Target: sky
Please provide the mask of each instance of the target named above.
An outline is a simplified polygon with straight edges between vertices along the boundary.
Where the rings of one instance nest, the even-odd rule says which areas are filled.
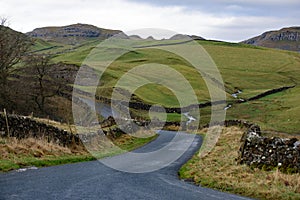
[[[285,27],[296,26],[300,26],[300,0],[58,0],[0,0],[0,17],[8,18],[9,26],[14,29],[21,32],[29,32],[35,28],[49,26],[60,26],[78,23],[82,23],[91,24],[103,28],[114,29],[121,30],[125,32],[138,29],[147,28],[155,28],[171,30],[178,33],[201,36],[207,39],[211,39],[235,42],[245,40],[269,30],[276,30]]]

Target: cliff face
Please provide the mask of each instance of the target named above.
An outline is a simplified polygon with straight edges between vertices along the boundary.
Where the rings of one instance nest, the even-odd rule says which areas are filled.
[[[58,27],[46,27],[34,29],[32,32],[25,33],[29,36],[35,38],[39,38],[48,41],[53,41],[66,43],[71,44],[77,43],[83,40],[90,39],[88,38],[106,39],[116,34],[122,33],[122,31],[116,30],[103,29],[92,25],[82,24],[75,24],[71,25]]]
[[[300,53],[300,27],[291,27],[289,28],[284,28],[280,30],[276,31],[272,31],[266,32],[261,35],[247,40],[242,42],[243,43],[252,45],[265,47],[282,49],[284,50],[299,51]]]

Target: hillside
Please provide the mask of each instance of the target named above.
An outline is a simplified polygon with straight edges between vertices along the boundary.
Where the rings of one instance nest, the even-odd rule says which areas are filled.
[[[61,43],[70,44],[76,44],[82,41],[90,39],[96,39],[101,40],[106,39],[116,34],[122,33],[122,31],[116,30],[111,30],[107,29],[99,28],[95,26],[86,24],[82,24],[78,23],[79,24],[74,24],[65,26],[57,27],[47,27],[37,28],[35,29],[31,32],[25,33],[29,36],[35,38],[43,39],[43,40]]]
[[[264,48],[251,45],[222,42],[216,41],[196,40],[210,55],[218,67],[222,75],[226,90],[228,103],[233,105],[227,112],[227,119],[242,119],[256,122],[266,130],[297,133],[300,128],[296,115],[300,112],[300,107],[294,103],[300,97],[298,94],[299,89],[297,85],[300,81],[299,68],[300,70],[300,56],[298,53]],[[175,69],[185,76],[190,82],[194,89],[198,97],[199,103],[206,103],[210,98],[206,86],[202,78],[197,71],[178,56],[153,48],[150,49],[137,49],[122,56],[110,65],[104,74],[102,81],[102,85],[97,89],[97,95],[102,97],[109,98],[113,89],[119,78],[123,76],[127,71],[136,66],[149,63],[159,63],[167,65]],[[68,45],[60,43],[37,41],[34,49],[40,53],[49,53],[55,56],[52,61],[73,64],[80,66],[86,57],[101,41],[96,39],[88,41],[76,46]],[[175,97],[168,88],[160,85],[151,84],[141,87],[136,90],[132,100],[137,101],[142,101],[151,104],[161,104],[167,107],[174,107],[178,106],[178,102]],[[249,99],[267,91],[277,88],[296,85],[296,87],[270,96],[240,104],[233,103],[239,99]],[[201,124],[204,125],[210,118],[210,107],[201,109]],[[158,40],[154,41],[135,39],[133,41],[140,46],[151,44],[158,44],[162,42]],[[168,120],[180,120],[181,115],[174,113],[168,115]],[[133,112],[135,114],[148,118],[148,112]],[[231,95],[241,89],[242,93],[238,95],[238,99],[233,96]],[[90,91],[90,87],[82,87],[81,90]],[[164,43],[172,42],[165,39]]]
[[[227,95],[227,103],[233,105],[227,111],[227,119],[242,119],[256,122],[266,130],[294,133],[298,133],[300,126],[296,117],[300,112],[300,107],[295,102],[300,98],[298,85],[300,82],[300,55],[295,52],[284,51],[259,47],[251,45],[222,42],[216,41],[196,40],[210,55],[218,67],[223,78]],[[142,48],[127,53],[115,60],[105,72],[97,91],[97,96],[106,98],[110,98],[112,92],[119,78],[131,69],[140,65],[152,63],[157,63],[164,64],[173,68],[186,77],[192,86],[198,97],[199,103],[206,103],[211,99],[204,81],[194,68],[179,56],[153,48],[142,49]],[[48,54],[52,56],[51,65],[56,72],[51,76],[55,81],[57,77],[57,73],[69,73],[61,76],[68,85],[71,86],[76,74],[78,68],[93,49],[103,40],[100,36],[96,37],[78,36],[71,34],[67,36],[70,40],[77,41],[78,37],[83,37],[80,43],[75,45],[69,44],[58,40],[54,41],[49,40],[45,41],[37,36],[33,36],[35,43],[31,50],[36,54]],[[143,102],[150,104],[160,104],[166,107],[174,107],[178,106],[178,101],[172,92],[167,88],[162,85],[148,84],[137,89],[132,97],[132,101]],[[71,119],[71,100],[60,96],[55,96],[48,99],[49,105],[52,110],[57,110],[58,107],[64,108],[52,113],[58,114],[60,120],[66,112],[70,121]],[[136,36],[132,36],[134,45],[143,46],[152,45],[156,46],[163,42],[165,46],[176,40],[166,40],[162,41],[156,40],[143,40]],[[286,87],[289,86],[295,86],[296,87],[281,92],[258,99],[252,100],[245,103],[235,103],[240,99],[250,99],[268,91],[278,88]],[[210,107],[201,108],[201,125],[205,125],[210,118]],[[171,113],[167,115],[169,121],[180,121],[181,114]],[[137,112],[133,110],[132,114],[143,117],[149,118],[148,112],[140,111]],[[88,86],[78,88],[88,92],[93,88]],[[126,92],[126,85],[118,91],[122,98],[122,93]],[[28,107],[28,103],[22,107],[22,100],[15,105],[21,108]],[[105,48],[105,52],[113,51],[115,46]],[[28,95],[24,101],[31,100]],[[235,94],[239,89],[243,93]],[[65,93],[70,94],[69,88]],[[27,88],[20,88],[22,92]],[[61,63],[56,66],[55,63]]]
[[[297,52],[292,52],[253,46],[251,45],[212,41],[201,40],[196,41],[208,52],[218,67],[223,78],[227,95],[227,102],[233,106],[227,112],[227,119],[242,119],[252,121],[262,126],[264,130],[276,131],[292,133],[298,133],[300,125],[296,116],[300,113],[300,106],[294,103],[300,98],[298,93],[299,89],[298,85],[300,81],[300,56]],[[147,49],[137,49],[121,56],[110,65],[106,70],[101,80],[101,84],[98,88],[97,95],[102,97],[109,98],[118,80],[127,72],[134,67],[145,64],[154,63],[160,63],[171,67],[176,70],[187,78],[194,89],[198,97],[199,103],[204,103],[209,101],[210,97],[205,84],[202,78],[193,67],[180,57],[169,52],[166,52],[153,48]],[[159,104],[169,107],[174,107],[178,106],[178,102],[176,98],[170,90],[162,85],[148,84],[137,89],[132,97],[132,101],[141,101],[150,104]],[[69,63],[82,63],[91,50],[97,45],[95,42],[84,45],[72,52],[57,55],[54,60]],[[266,92],[278,88],[297,85],[296,87],[259,99],[242,103],[234,103],[240,99],[249,99]],[[201,108],[201,125],[205,125],[210,118],[210,107]],[[167,120],[180,120],[181,115],[174,113],[170,113]],[[132,111],[133,114],[148,118],[148,112],[138,111]],[[148,40],[136,41],[141,47],[144,44],[150,44]],[[79,88],[85,91],[89,92],[92,88],[86,86]],[[233,94],[239,90],[243,91],[236,98]],[[162,77],[165,72],[161,71]],[[109,52],[110,48],[104,50]],[[163,41],[153,41],[158,43]],[[115,47],[111,47],[112,52]],[[121,89],[126,89],[126,85]],[[120,94],[125,91],[120,90]]]
[[[242,42],[243,43],[258,46],[281,49],[286,50],[296,51],[300,52],[300,27],[291,27],[289,28],[284,28],[279,30],[266,32],[261,35],[258,36],[247,40]]]

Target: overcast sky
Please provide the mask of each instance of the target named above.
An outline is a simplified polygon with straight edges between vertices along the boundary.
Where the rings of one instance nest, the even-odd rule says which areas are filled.
[[[213,39],[229,41],[241,41],[260,34],[265,31],[279,29],[283,27],[294,26],[300,26],[300,0],[58,0],[0,0],[0,16],[8,18],[10,23],[10,27],[21,32],[28,32],[38,27],[67,25],[77,23],[83,23],[92,24],[102,28],[115,29],[126,31],[143,28],[159,28],[168,29],[180,33],[198,35],[209,39]]]

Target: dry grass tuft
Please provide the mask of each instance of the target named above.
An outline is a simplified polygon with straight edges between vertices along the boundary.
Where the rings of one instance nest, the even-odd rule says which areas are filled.
[[[243,132],[240,128],[234,127],[227,127],[229,128],[224,128],[217,144],[211,152],[205,157],[201,159],[196,155],[186,164],[181,169],[179,173],[182,178],[191,180],[200,185],[242,195],[262,199],[300,199],[300,178],[299,174],[284,174],[277,170],[271,171],[265,171],[258,169],[252,169],[245,165],[238,165],[235,159],[238,157],[238,151],[241,144],[240,142]]]
[[[110,138],[113,140],[110,140],[104,136],[105,140],[99,139],[99,140],[91,142],[91,146],[95,148],[95,152],[87,152],[86,148],[90,150],[94,150],[85,146],[81,146],[74,144],[67,148],[51,142],[50,143],[45,139],[28,138],[19,140],[15,138],[0,138],[0,171],[7,171],[20,168],[20,167],[33,166],[39,167],[46,166],[93,160],[97,158],[103,158],[103,157],[115,155],[129,151],[139,147],[155,139],[158,135],[152,135],[153,133],[140,132],[135,136],[150,136],[144,138],[135,137],[130,135],[124,134],[117,138]],[[119,149],[114,148],[113,143],[121,148]]]
[[[77,162],[82,161],[93,160],[93,157],[89,155],[85,148],[74,144],[71,148],[64,147],[59,145],[48,141],[44,139],[28,138],[19,140],[15,138],[0,138],[0,171],[8,171],[13,169],[17,169],[21,167],[32,166],[36,166],[38,167],[56,165],[66,163]]]
[[[174,131],[179,131],[180,130],[180,126],[174,125],[167,125],[169,126],[165,126],[163,129],[163,130]]]
[[[0,149],[1,159],[7,159],[12,155],[19,156],[26,155],[30,155],[36,157],[42,157],[48,155],[54,156],[58,156],[75,153],[69,148],[60,146],[51,142],[50,143],[45,140],[41,139],[30,138],[24,139],[19,140],[15,138],[8,138],[1,144],[0,145]]]

